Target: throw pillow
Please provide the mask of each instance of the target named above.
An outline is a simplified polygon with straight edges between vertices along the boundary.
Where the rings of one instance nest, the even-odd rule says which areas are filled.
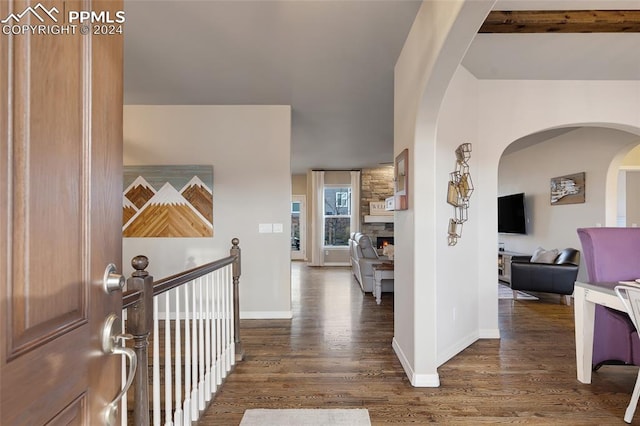
[[[390,244],[388,244],[383,247],[383,255],[388,257],[389,260],[394,260],[394,245]]]
[[[538,247],[531,257],[531,263],[546,263],[550,264],[554,262],[557,257],[559,253],[558,249],[546,250],[541,247]]]

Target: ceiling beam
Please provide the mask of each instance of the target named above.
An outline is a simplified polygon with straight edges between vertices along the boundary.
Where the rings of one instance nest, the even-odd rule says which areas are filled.
[[[584,10],[556,11],[547,10],[543,11],[491,11],[478,33],[597,33],[640,32],[640,10]]]

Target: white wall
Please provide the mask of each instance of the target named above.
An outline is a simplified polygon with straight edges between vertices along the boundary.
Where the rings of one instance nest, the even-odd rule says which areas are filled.
[[[622,162],[622,166],[624,167],[625,166],[635,168],[640,168],[640,145],[638,145],[627,154],[624,158]]]
[[[437,144],[437,158],[435,179],[436,185],[436,235],[436,291],[439,302],[436,307],[438,325],[447,324],[456,329],[456,333],[437,333],[437,364],[440,365],[478,339],[480,331],[478,325],[479,312],[478,307],[479,288],[476,278],[479,272],[475,254],[477,247],[478,222],[477,209],[473,192],[471,196],[467,222],[463,224],[462,235],[455,246],[448,247],[447,230],[449,219],[454,217],[454,208],[446,203],[449,175],[455,168],[456,163],[455,150],[460,144],[467,142],[475,143],[477,132],[477,79],[463,68],[459,68],[450,85],[442,104],[438,121]],[[476,147],[472,145],[471,157],[469,161],[469,171],[475,186],[476,169],[480,163],[474,152]],[[494,331],[488,337],[497,337],[497,323],[491,327]],[[465,126],[460,125],[460,116],[465,117]],[[497,304],[497,297],[490,302]]]
[[[637,135],[611,129],[592,127],[583,127],[521,150],[501,156],[498,176],[498,195],[506,195],[514,193],[524,192],[526,199],[527,235],[517,235],[501,234],[498,239],[505,244],[505,250],[531,254],[539,245],[547,249],[573,247],[581,251],[580,242],[576,232],[576,228],[600,226],[605,225],[607,177],[610,165],[620,152],[638,143],[639,139]],[[585,203],[578,204],[550,205],[550,179],[556,177],[585,171]],[[586,270],[582,262],[580,269],[579,279],[587,279]]]
[[[242,275],[240,281],[240,309],[242,318],[291,318],[290,285],[290,220],[291,176],[290,171],[291,111],[289,106],[159,106],[129,105],[124,107],[124,165],[212,164],[214,176],[213,200],[214,206],[214,236],[210,238],[123,238],[123,264],[127,275],[131,273],[130,259],[137,254],[146,254],[150,260],[149,271],[157,279],[182,271],[190,264],[200,265],[228,255],[232,237],[239,237],[242,251]],[[281,223],[284,227],[283,233],[258,234],[259,223]]]
[[[439,386],[437,367],[476,335],[481,337],[497,337],[497,211],[498,163],[506,146],[523,136],[554,128],[584,126],[609,127],[640,135],[640,81],[476,81],[458,66],[468,44],[494,2],[451,2],[424,2],[396,66],[395,125],[394,153],[409,147],[411,199],[409,212],[395,212],[396,256],[394,348],[413,386]],[[471,142],[473,146],[471,169],[475,190],[471,199],[471,212],[458,247],[443,247],[440,238],[446,238],[446,223],[441,223],[446,215],[443,183],[448,177],[440,174],[453,165],[451,148],[462,142]],[[607,171],[607,198],[615,199],[617,168],[622,158],[618,155]],[[460,108],[460,94],[476,85],[465,99],[474,105]],[[615,222],[615,202],[610,212],[607,201],[606,223]],[[458,301],[452,302],[453,289],[462,287],[478,289],[454,294]],[[454,265],[465,272],[440,270]],[[468,303],[476,304],[475,309],[464,309]],[[471,136],[469,126],[477,128]],[[458,319],[453,322],[454,309]],[[475,322],[475,329],[468,327]]]
[[[626,225],[629,226],[636,227],[640,226],[640,171],[626,171]]]
[[[640,226],[640,198],[638,195],[640,192],[640,144],[633,149],[623,158],[620,173],[620,180],[621,184],[624,188],[624,192],[620,193],[620,202],[618,206],[618,218],[622,219],[622,223],[633,227]]]

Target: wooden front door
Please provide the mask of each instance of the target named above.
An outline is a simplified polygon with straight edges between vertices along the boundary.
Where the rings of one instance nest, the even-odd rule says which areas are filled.
[[[122,72],[122,35],[81,35],[78,27],[75,34],[0,34],[0,360],[0,425],[103,424],[101,412],[119,391],[121,358],[102,354],[100,332],[107,315],[112,312],[121,315],[121,292],[108,294],[102,288],[104,270],[109,263],[121,264]],[[0,19],[39,5],[35,12],[56,8],[59,25],[64,23],[62,15],[72,2],[42,0],[38,2],[1,0]],[[20,24],[42,24],[32,12],[20,16]],[[85,10],[96,10],[96,4],[85,1],[73,4]],[[122,10],[122,2],[108,2],[108,8]]]

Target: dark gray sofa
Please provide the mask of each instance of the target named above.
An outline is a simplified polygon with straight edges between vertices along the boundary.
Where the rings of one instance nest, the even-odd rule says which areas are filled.
[[[573,294],[575,281],[577,277],[580,260],[580,252],[573,248],[567,248],[559,252],[553,263],[531,263],[531,257],[519,256],[513,259],[511,265],[511,287],[514,292],[514,298],[516,298],[517,290],[554,293],[566,296],[564,302],[569,303],[569,296]]]

